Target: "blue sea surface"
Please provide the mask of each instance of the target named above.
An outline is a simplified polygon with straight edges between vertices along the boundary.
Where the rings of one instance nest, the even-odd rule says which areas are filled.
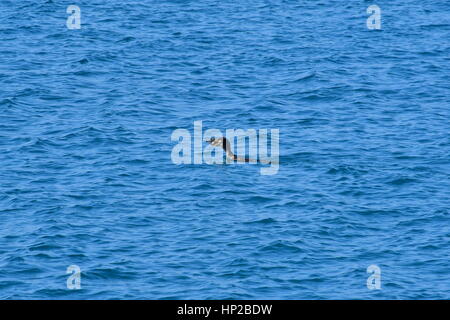
[[[0,0],[0,299],[450,299],[450,4],[448,0],[362,1],[250,0],[246,1],[180,0],[174,1],[101,0]],[[203,128],[280,129],[280,169],[276,175],[260,175],[260,165],[174,164],[171,159],[173,131],[181,127],[193,133],[194,121],[203,121]],[[381,7],[382,30],[369,30],[366,25],[368,5]],[[81,30],[71,30],[66,27],[68,5],[78,5],[81,10]],[[73,264],[81,269],[81,290],[69,290],[67,268]],[[369,290],[367,266],[376,265],[381,269],[381,289]]]

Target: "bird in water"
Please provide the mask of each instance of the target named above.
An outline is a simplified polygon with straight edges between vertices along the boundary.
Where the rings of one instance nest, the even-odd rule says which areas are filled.
[[[247,157],[239,157],[232,152],[230,143],[225,137],[215,138],[214,137],[207,141],[207,142],[216,147],[220,147],[225,151],[227,158],[240,162],[259,163],[261,163],[261,161],[256,159],[251,159]]]

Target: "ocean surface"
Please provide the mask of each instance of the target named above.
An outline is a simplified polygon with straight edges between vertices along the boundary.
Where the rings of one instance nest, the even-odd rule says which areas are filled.
[[[97,0],[58,1],[0,0],[0,299],[450,299],[450,4],[448,0],[362,1],[251,0],[245,1],[181,0],[177,1]],[[173,164],[171,135],[178,127],[193,132],[194,121],[203,121],[203,129],[280,129],[280,169],[276,175],[260,175],[260,165]],[[368,30],[366,7],[375,4],[381,8],[381,30]],[[81,29],[67,29],[68,5],[78,5],[81,10]],[[381,289],[368,290],[368,266],[377,265],[381,271]],[[67,268],[73,264],[81,269],[81,289],[69,289]]]

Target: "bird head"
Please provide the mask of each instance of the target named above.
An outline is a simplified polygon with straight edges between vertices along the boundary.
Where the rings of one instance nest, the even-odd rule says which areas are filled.
[[[222,148],[224,139],[223,137],[219,138],[215,138],[213,137],[206,141],[209,143],[214,146],[221,146]]]

